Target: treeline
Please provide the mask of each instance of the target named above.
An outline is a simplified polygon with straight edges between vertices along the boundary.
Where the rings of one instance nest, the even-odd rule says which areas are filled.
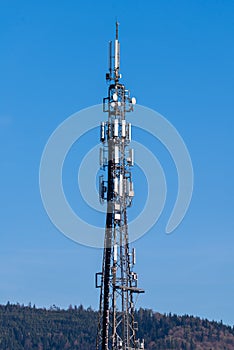
[[[209,321],[206,319],[201,319],[197,317],[186,315],[180,316],[173,314],[163,315],[149,310],[139,309],[136,313],[136,319],[140,325],[138,335],[145,339],[146,346],[146,350],[167,350],[171,349],[188,350],[234,350],[234,327],[223,325],[222,322]]]
[[[42,309],[30,305],[26,306],[18,304],[14,305],[9,304],[0,306],[0,350],[64,350],[68,349],[77,350],[95,350],[95,343],[98,313],[90,308],[84,309],[82,305],[78,307],[74,307],[70,306],[67,310],[60,309],[53,305],[50,309]],[[213,322],[195,317],[186,315],[182,316],[160,314],[147,309],[139,309],[136,313],[135,318],[139,325],[139,329],[138,336],[145,339],[145,350],[167,350],[171,349],[186,350],[198,350],[202,349],[211,350],[234,350],[234,328],[229,326],[223,325],[222,322]]]

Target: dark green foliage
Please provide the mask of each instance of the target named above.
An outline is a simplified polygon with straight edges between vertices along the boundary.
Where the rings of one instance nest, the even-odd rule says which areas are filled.
[[[95,344],[97,321],[97,312],[89,308],[86,311],[83,306],[75,307],[69,306],[68,310],[61,310],[54,305],[49,309],[38,309],[34,306],[12,305],[9,303],[5,306],[0,306],[0,350],[72,350],[95,350]],[[139,325],[139,329],[138,336],[145,339],[146,350],[167,350],[171,349],[186,350],[195,350],[206,349],[219,350],[223,349],[230,350],[234,349],[234,331],[233,327],[223,325],[223,322],[211,322],[207,320],[202,320],[192,316],[162,315],[151,310],[139,309],[136,313],[136,320]]]
[[[182,316],[172,315],[163,315],[149,310],[139,309],[136,313],[136,319],[139,324],[139,329],[138,336],[145,339],[146,347],[147,350],[160,350],[158,349],[167,350],[171,349],[186,350],[225,350],[234,350],[234,328],[229,326],[224,325],[220,322],[208,321],[207,319],[203,320],[197,317],[186,315]]]
[[[67,310],[60,310],[54,306],[49,309],[39,309],[17,305],[10,305],[9,303],[5,306],[0,306],[0,349],[9,350],[30,350],[34,349],[43,350],[53,350],[72,349],[93,350],[94,348],[96,331],[97,313],[90,309],[86,310],[81,306],[73,308],[71,307]]]

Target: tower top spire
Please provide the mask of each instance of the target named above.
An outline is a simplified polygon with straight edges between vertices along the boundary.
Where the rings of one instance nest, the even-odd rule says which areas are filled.
[[[116,21],[116,40],[118,40],[119,34],[119,23],[120,22]]]
[[[106,75],[106,80],[110,82],[113,81],[116,83],[114,84],[118,83],[121,76],[119,73],[120,65],[120,44],[118,39],[119,37],[119,23],[120,22],[116,21],[116,33],[114,43],[114,49],[113,51],[112,41],[109,42],[109,71]]]

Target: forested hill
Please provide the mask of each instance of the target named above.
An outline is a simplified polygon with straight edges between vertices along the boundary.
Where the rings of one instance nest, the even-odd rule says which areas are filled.
[[[68,349],[77,350],[95,350],[96,325],[97,321],[97,312],[92,310],[91,308],[85,309],[81,306],[77,307],[71,307],[67,310],[61,310],[54,306],[49,309],[38,309],[31,306],[12,305],[8,303],[6,306],[0,306],[0,350],[64,350]],[[139,324],[139,331],[138,336],[145,339],[145,350],[193,349],[234,350],[234,328],[220,323],[203,320],[190,316],[164,315],[156,313],[151,310],[139,309],[136,313],[136,320]]]

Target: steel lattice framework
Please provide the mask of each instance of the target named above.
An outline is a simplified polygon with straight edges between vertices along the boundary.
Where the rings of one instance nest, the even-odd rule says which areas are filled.
[[[102,144],[100,151],[100,166],[104,173],[99,179],[99,196],[102,203],[106,201],[107,205],[105,237],[102,272],[96,273],[96,287],[100,289],[100,300],[99,319],[96,346],[96,350],[127,350],[144,349],[144,342],[136,338],[137,324],[134,320],[135,294],[145,292],[137,287],[138,276],[133,270],[135,263],[135,249],[130,250],[127,217],[127,208],[131,206],[134,195],[131,168],[134,164],[134,151],[130,148],[131,136],[131,124],[126,121],[126,113],[133,111],[133,107],[136,102],[135,98],[130,98],[130,93],[120,81],[121,77],[119,72],[120,60],[120,46],[118,38],[118,23],[116,23],[116,37],[114,43],[109,42],[109,72],[105,75],[108,83],[108,97],[103,99],[103,111],[108,113],[108,121],[101,123],[100,137]]]

